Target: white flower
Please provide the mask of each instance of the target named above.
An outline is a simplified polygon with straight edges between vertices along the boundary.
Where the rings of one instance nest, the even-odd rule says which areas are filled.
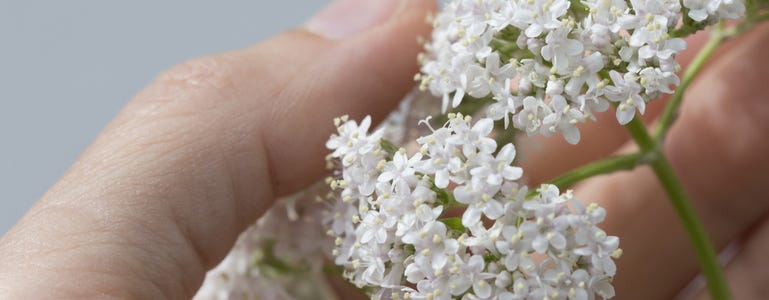
[[[614,276],[616,272],[616,266],[612,258],[619,255],[618,248],[619,238],[612,236],[607,236],[605,232],[599,228],[593,227],[578,233],[577,238],[578,243],[585,246],[574,250],[574,253],[589,258],[594,273],[604,274],[607,276]]]
[[[373,151],[378,145],[378,139],[382,137],[383,131],[379,130],[370,136],[368,136],[368,132],[371,122],[370,116],[366,116],[359,125],[354,121],[346,121],[347,117],[345,116],[338,119],[337,124],[338,135],[333,135],[326,144],[329,149],[334,150],[332,157],[341,158],[344,164],[348,165],[361,154]]]
[[[603,57],[600,53],[596,52],[582,59],[580,65],[574,69],[568,82],[564,88],[565,93],[571,96],[576,97],[580,95],[585,84],[595,85],[595,79],[597,78],[597,74],[604,66]]]
[[[384,275],[386,268],[383,260],[379,257],[363,256],[364,262],[360,264],[366,268],[361,274],[361,279],[369,284],[381,284],[384,279]]]
[[[745,7],[743,1],[731,0],[726,1],[722,0],[711,0],[707,1],[701,0],[684,0],[683,5],[690,10],[689,11],[688,15],[693,21],[701,22],[710,21],[710,23],[714,22],[717,18],[732,19],[736,19],[742,16],[745,11]]]
[[[529,254],[532,249],[531,242],[518,227],[511,225],[507,225],[503,227],[500,239],[496,241],[496,247],[503,256],[502,262],[507,269],[512,272],[520,268],[521,271],[526,272],[532,272],[536,266],[534,261]]]
[[[492,219],[497,219],[503,214],[504,210],[503,205],[497,200],[492,197],[490,191],[495,187],[483,186],[484,190],[476,190],[471,186],[459,186],[454,191],[457,202],[468,205],[465,211],[462,215],[461,221],[463,226],[470,227],[480,222],[482,213]]]
[[[683,5],[689,9],[688,16],[695,21],[700,22],[704,21],[708,18],[708,14],[707,1],[703,0],[683,0]]]
[[[417,179],[415,167],[421,160],[421,155],[419,152],[410,158],[405,154],[405,150],[395,152],[392,161],[386,162],[383,168],[383,172],[379,176],[377,180],[380,182],[393,182],[393,188],[398,188],[399,185],[403,186],[407,186],[415,183]]]
[[[376,298],[447,299],[589,299],[614,297],[611,281],[617,270],[614,260],[620,256],[619,239],[598,228],[607,212],[595,204],[584,207],[567,191],[562,193],[555,185],[544,185],[532,192],[519,181],[523,170],[512,164],[516,155],[513,144],[500,145],[494,140],[496,119],[507,130],[519,130],[548,137],[559,133],[572,145],[580,141],[580,125],[616,103],[616,118],[623,126],[645,112],[646,102],[672,92],[679,83],[677,56],[687,45],[677,33],[744,14],[744,0],[483,0],[452,0],[432,19],[435,29],[420,58],[420,73],[416,77],[421,89],[441,98],[444,113],[450,105],[461,111],[469,110],[477,120],[459,113],[448,114],[448,121],[434,128],[425,120],[430,133],[416,140],[418,153],[401,150],[390,154],[392,143],[383,141],[383,128],[369,134],[371,119],[367,116],[359,124],[344,117],[336,119],[337,134],[332,135],[326,145],[332,151],[327,165],[335,169],[328,182],[331,189],[329,210],[323,220],[334,240],[334,261],[345,268],[345,275],[353,284],[372,286],[371,295]],[[472,98],[493,98],[492,104],[476,108]],[[397,140],[397,146],[412,149],[409,141]],[[463,209],[460,220],[453,218]]]
[[[501,227],[504,225],[500,222],[495,222],[491,228],[487,228],[483,223],[478,222],[466,228],[469,230],[469,234],[466,234],[458,238],[462,246],[466,246],[471,253],[476,254],[482,254],[488,252],[496,252],[494,241],[498,239],[501,233]]]
[[[615,71],[611,71],[610,75],[615,85],[606,87],[606,95],[611,101],[619,103],[617,107],[616,116],[620,124],[624,125],[630,122],[633,118],[637,109],[642,115],[644,112],[646,103],[640,94],[641,86],[636,82],[631,73],[626,73],[624,77]]]
[[[621,29],[621,25],[617,20],[626,13],[628,9],[627,2],[622,0],[588,0],[583,2],[584,4],[594,12],[588,17],[596,24],[605,25],[611,32],[616,33]]]
[[[675,73],[679,67],[674,57],[686,47],[683,39],[670,37],[677,28],[683,8],[680,0],[588,0],[575,2],[564,0],[506,0],[484,1],[454,0],[448,3],[434,21],[436,27],[421,59],[420,86],[443,98],[443,112],[451,101],[453,107],[459,106],[468,94],[476,98],[491,94],[496,102],[484,110],[487,117],[504,122],[504,128],[508,128],[511,113],[514,127],[531,135],[537,133],[548,136],[561,131],[569,143],[577,143],[579,131],[573,123],[595,118],[593,111],[600,112],[609,108],[608,101],[618,102],[617,117],[621,124],[629,122],[637,112],[644,113],[644,103],[668,93],[679,83]],[[722,18],[737,18],[745,12],[744,0],[684,0],[683,5],[693,19],[710,23]],[[615,72],[624,75],[626,80],[633,83],[643,80],[641,89],[636,90],[632,83],[627,86],[617,83],[606,92],[607,78],[598,77]],[[547,111],[554,97],[563,97],[558,102],[566,102],[572,117],[562,118],[562,111]],[[442,173],[440,186],[447,181]],[[544,120],[549,116],[547,124],[542,129]]]
[[[459,285],[467,284],[472,286],[472,288],[474,295],[480,298],[489,298],[492,294],[492,286],[488,280],[495,277],[495,274],[484,272],[485,264],[483,257],[479,255],[472,255],[460,272],[461,275],[454,279],[454,282]]]
[[[472,157],[479,153],[484,153],[489,154],[495,151],[497,146],[496,142],[492,138],[488,137],[494,127],[493,120],[486,118],[482,118],[471,127],[467,126],[467,121],[461,121],[457,119],[454,119],[450,121],[452,128],[455,133],[447,139],[448,142],[461,147],[463,154],[467,157]]]
[[[434,221],[426,224],[419,230],[408,233],[402,237],[402,242],[409,244],[414,245],[416,252],[415,262],[422,268],[442,269],[448,261],[448,256],[457,253],[459,246],[457,241],[447,237],[447,228],[442,222]]]
[[[534,0],[536,1],[524,2],[518,2],[521,3],[533,4],[530,7],[520,6],[520,13],[515,15],[516,19],[526,22],[531,22],[529,26],[525,30],[526,36],[530,38],[535,38],[542,34],[543,31],[555,29],[561,26],[561,24],[558,19],[566,13],[570,5],[569,1],[563,0]]]
[[[571,28],[565,27],[561,27],[550,32],[545,39],[546,45],[541,50],[542,57],[546,60],[551,61],[556,71],[560,74],[564,74],[568,72],[568,67],[581,58],[584,48],[582,43],[574,39],[569,39],[567,35],[571,32]]]
[[[714,13],[717,17],[727,19],[737,19],[741,17],[745,14],[745,5],[743,1],[737,0],[714,0],[709,2],[709,11]]]
[[[523,99],[523,109],[517,114],[515,119],[516,127],[523,128],[530,135],[537,132],[542,124],[542,118],[549,114],[549,108],[544,103],[544,102],[534,97],[529,96]]]
[[[378,211],[369,211],[363,218],[362,224],[358,228],[359,230],[360,242],[363,243],[375,242],[382,245],[387,239],[387,228],[392,228],[394,225],[396,220],[392,218],[387,218],[387,216],[379,213]]]
[[[451,294],[447,288],[446,289],[447,284],[442,281],[438,281],[434,282],[429,280],[421,280],[417,285],[417,291],[412,291],[407,299],[414,299],[437,300],[446,300],[451,299]]]
[[[669,87],[676,86],[681,82],[674,72],[665,72],[656,68],[645,68],[639,72],[640,77],[639,81],[644,88],[647,94],[653,95],[661,93],[671,94],[675,91]]]
[[[519,107],[522,105],[522,101],[520,97],[514,96],[508,93],[504,96],[495,97],[496,102],[490,105],[488,109],[488,117],[494,120],[503,120],[504,129],[508,129],[510,121],[509,115],[513,115],[517,112]],[[509,85],[509,78],[507,84],[505,85]]]
[[[474,72],[480,72],[473,80],[470,85],[470,89],[468,92],[472,97],[479,98],[486,97],[490,92],[496,95],[507,89],[503,84],[508,83],[508,79],[515,76],[515,69],[510,63],[500,66],[500,58],[498,52],[493,52],[485,58],[485,70],[481,72],[477,69],[473,69]],[[458,103],[455,102],[455,108]]]
[[[541,133],[545,136],[549,136],[557,132],[561,132],[567,142],[571,144],[577,144],[580,139],[580,132],[576,125],[584,121],[583,113],[576,108],[570,106],[562,95],[552,96],[550,105],[553,112],[547,116],[542,120],[543,124],[542,123]]]
[[[514,181],[521,178],[523,172],[521,168],[510,166],[516,157],[516,151],[513,144],[508,143],[500,149],[496,157],[490,155],[486,156],[480,156],[481,164],[477,167],[472,169],[470,173],[473,177],[472,183],[476,186],[481,186],[486,185],[494,187],[492,194],[496,194],[504,180]]]

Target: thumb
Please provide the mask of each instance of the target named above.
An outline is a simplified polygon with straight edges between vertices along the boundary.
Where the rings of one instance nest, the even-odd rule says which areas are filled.
[[[329,120],[344,114],[359,118],[368,113],[378,120],[392,109],[414,85],[413,75],[418,69],[416,56],[421,49],[416,37],[429,35],[429,27],[426,23],[426,12],[434,7],[435,1],[410,0],[392,1],[371,1],[343,0],[314,17],[307,25],[310,31],[333,39],[342,36],[347,36],[363,27],[360,18],[377,20],[383,16],[390,19],[383,24],[343,40],[330,40],[331,46],[325,43],[319,47],[315,55],[304,52],[301,46],[276,47],[287,53],[295,53],[308,59],[291,77],[281,95],[290,100],[282,103],[264,119],[269,122],[261,126],[267,144],[281,146],[267,149],[271,161],[279,161],[282,168],[272,173],[276,194],[286,194],[307,183],[296,176],[295,170],[304,169],[311,171],[306,178],[317,178],[323,170],[324,160],[318,155],[308,155],[308,153],[323,154],[327,152],[322,146],[334,128]],[[351,21],[353,26],[345,27]]]
[[[323,171],[324,141],[334,129],[331,122],[332,118],[347,114],[357,118],[370,113],[375,119],[380,119],[397,104],[413,85],[412,75],[418,70],[416,57],[421,49],[416,37],[429,35],[429,27],[425,21],[428,11],[434,8],[435,0],[372,1],[340,0],[332,4],[314,17],[303,27],[280,35],[247,49],[196,59],[176,67],[165,73],[128,106],[129,119],[146,122],[129,113],[137,111],[146,112],[146,102],[167,101],[169,95],[195,95],[195,97],[182,97],[177,106],[164,104],[160,111],[175,114],[185,110],[209,118],[214,114],[227,116],[227,120],[220,120],[220,131],[240,130],[238,139],[229,143],[252,149],[257,142],[251,139],[260,139],[269,163],[272,188],[276,195],[284,195],[292,192],[321,176]],[[235,173],[253,173],[254,166],[242,165],[246,168]]]
[[[241,232],[266,210],[276,195],[288,194],[320,177],[323,171],[324,142],[333,129],[330,119],[345,113],[357,117],[369,113],[379,118],[410,89],[412,74],[417,71],[416,56],[420,49],[415,37],[429,33],[423,18],[435,4],[430,0],[369,1],[339,0],[299,29],[288,32],[249,48],[196,59],[166,71],[129,103],[61,179],[36,204],[0,241],[0,298],[46,298],[104,296],[143,298],[189,298],[201,283],[206,269],[218,264]]]

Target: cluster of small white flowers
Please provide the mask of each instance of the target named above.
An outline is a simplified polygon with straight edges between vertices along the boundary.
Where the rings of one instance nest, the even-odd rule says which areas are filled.
[[[371,118],[367,117],[359,124],[344,117],[336,120],[338,134],[332,135],[327,145],[333,151],[328,162],[338,170],[327,182],[335,192],[335,202],[326,219],[330,234],[335,237],[334,261],[345,268],[345,277],[360,287],[373,287],[372,297],[378,299],[578,299],[610,298],[615,294],[610,282],[617,271],[613,260],[621,254],[618,237],[609,236],[596,225],[604,219],[605,210],[594,204],[585,207],[573,198],[570,191],[562,194],[555,185],[544,185],[532,193],[515,181],[522,177],[522,169],[511,165],[516,153],[512,143],[499,147],[489,135],[493,128],[493,120],[485,117],[475,122],[460,114],[450,114],[447,123],[417,140],[419,151],[411,155],[403,148],[397,149],[382,138],[381,130],[368,134]],[[452,208],[465,208],[462,213]],[[451,216],[461,214],[461,218]]]
[[[314,201],[320,191],[328,189],[321,185],[302,194],[280,200],[274,205],[252,226],[242,233],[234,247],[223,261],[216,267],[208,272],[202,286],[192,299],[199,300],[260,299],[270,300],[335,299],[323,275],[323,267],[329,256],[332,244],[325,235],[321,222],[327,202]]]
[[[648,101],[673,92],[673,87],[680,83],[675,72],[680,68],[674,57],[686,47],[686,42],[673,35],[684,11],[684,26],[703,26],[721,19],[733,19],[741,16],[746,8],[742,0],[468,0],[457,0],[449,2],[435,18],[432,39],[421,58],[422,63],[421,74],[416,75],[423,89],[443,98],[443,111],[450,104],[457,107],[466,95],[476,98],[492,97],[495,101],[485,112],[488,117],[499,120],[532,134],[538,133],[548,137],[559,131],[569,143],[575,144],[581,139],[577,124],[594,118],[593,112],[606,111],[612,102],[616,104],[616,117],[623,126],[632,120],[637,111],[643,114]]]

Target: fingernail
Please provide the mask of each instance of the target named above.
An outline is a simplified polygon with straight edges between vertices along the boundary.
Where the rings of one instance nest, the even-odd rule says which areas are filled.
[[[404,1],[415,1],[413,0],[399,0],[395,1],[375,0],[336,0],[330,4],[310,19],[304,26],[309,30],[330,38],[345,38],[360,33],[377,25],[382,23],[398,11]]]

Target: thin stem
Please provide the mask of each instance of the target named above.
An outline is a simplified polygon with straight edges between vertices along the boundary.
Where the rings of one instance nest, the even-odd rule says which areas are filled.
[[[641,152],[656,155],[658,145],[655,141],[649,134],[645,126],[638,116],[635,116],[626,126],[632,137],[638,145],[641,151]]]
[[[649,153],[651,158],[650,165],[666,192],[693,245],[702,272],[708,283],[708,289],[713,300],[730,299],[730,293],[713,247],[702,224],[698,219],[691,203],[682,185],[674,173],[671,166],[660,148],[660,143],[652,138],[639,118],[635,118],[626,126],[643,153]]]
[[[696,215],[695,211],[682,186],[673,172],[672,168],[667,160],[664,156],[660,155],[659,158],[651,163],[651,167],[669,196],[671,203],[674,207],[689,236],[704,276],[708,283],[708,289],[712,299],[730,299],[730,292],[713,246],[709,239],[703,226]]]
[[[631,170],[638,165],[643,163],[642,159],[643,155],[640,153],[634,153],[634,154],[615,156],[581,166],[566,173],[556,178],[549,181],[550,184],[556,185],[559,189],[563,189],[573,185],[583,180],[594,176],[611,173],[622,170]]]
[[[706,62],[725,38],[720,30],[714,29],[711,33],[711,35],[705,46],[701,49],[688,66],[682,78],[680,85],[670,99],[659,120],[659,124],[655,135],[658,140],[662,140],[671,126],[678,112],[679,107],[683,99],[684,94],[688,87],[696,76],[702,69]]]

